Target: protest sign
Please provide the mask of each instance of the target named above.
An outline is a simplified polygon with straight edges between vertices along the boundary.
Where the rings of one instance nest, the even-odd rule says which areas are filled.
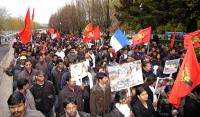
[[[109,66],[107,67],[109,75],[111,90],[112,91],[118,91],[122,89],[131,88],[129,87],[135,86],[141,84],[143,84],[143,78],[142,74],[141,61],[139,60],[140,61],[135,61],[130,63],[126,63],[119,65],[113,66]]]
[[[155,94],[159,94],[163,93],[166,86],[169,85],[173,85],[174,80],[170,77],[161,78],[157,77],[157,79],[155,89]]]
[[[166,74],[171,74],[177,72],[178,66],[179,68],[179,63],[180,59],[175,59],[173,60],[166,60],[164,69],[163,73]]]
[[[70,69],[71,77],[74,78],[79,79],[84,77],[88,75],[88,70],[87,61],[86,61],[79,63],[71,65],[70,64]]]

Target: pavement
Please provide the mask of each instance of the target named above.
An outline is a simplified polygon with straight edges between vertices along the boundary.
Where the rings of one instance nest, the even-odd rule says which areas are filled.
[[[14,57],[14,50],[11,45],[12,45],[13,42],[10,42],[10,44],[6,46],[1,46],[0,49],[1,50],[0,55],[0,117],[9,117],[10,115],[7,103],[7,100],[10,95],[12,92],[13,81],[13,77],[7,76],[3,71],[3,69],[7,68]],[[2,51],[3,49],[3,53]]]

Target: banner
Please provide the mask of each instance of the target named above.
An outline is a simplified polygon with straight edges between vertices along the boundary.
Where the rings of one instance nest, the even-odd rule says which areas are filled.
[[[135,61],[130,63],[127,63],[119,65],[113,66],[109,66],[107,67],[109,75],[111,90],[112,91],[118,91],[122,89],[131,88],[129,87],[135,86],[141,84],[143,84],[144,81],[143,80],[141,64],[141,63],[140,59],[139,61]]]
[[[179,68],[179,63],[180,59],[175,59],[173,60],[166,60],[165,65],[163,72],[165,74],[169,74],[177,72],[178,66]]]
[[[80,63],[79,63],[71,65],[70,64],[70,69],[71,77],[76,79],[80,79],[88,75],[88,66],[87,61],[85,61]]]

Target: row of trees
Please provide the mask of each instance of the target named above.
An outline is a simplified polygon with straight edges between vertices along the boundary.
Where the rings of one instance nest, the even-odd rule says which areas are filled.
[[[105,32],[108,30],[112,32],[116,26],[120,26],[126,31],[137,31],[142,28],[149,27],[147,26],[152,26],[153,30],[162,31],[173,31],[175,27],[177,31],[181,31],[190,32],[196,30],[200,27],[200,0],[76,0],[62,8],[59,11],[52,15],[49,21],[49,26],[55,28],[60,31],[68,33],[69,32],[76,32],[80,33],[88,22],[92,22],[95,25],[100,25],[101,30]]]
[[[152,26],[154,30],[156,29],[162,31],[171,30],[171,31],[175,28],[179,31],[183,31],[190,32],[198,29],[200,25],[199,26],[200,16],[200,0],[119,0],[120,4],[114,6],[117,12],[117,17],[120,22],[121,25],[123,25],[127,26],[127,24],[130,29],[136,29],[143,28],[148,26]]]
[[[5,30],[3,31],[8,30],[18,30],[18,31],[23,29],[24,25],[24,18],[20,18],[20,17],[18,18],[10,17],[10,15],[9,15],[7,10],[3,7],[0,7],[0,31]],[[41,25],[40,24],[36,22],[32,22],[32,28],[34,29],[41,28]]]
[[[108,1],[110,0],[75,0],[70,4],[66,4],[63,8],[59,9],[56,13],[52,15],[49,21],[49,27],[53,27],[62,32],[68,33],[71,32],[75,32],[80,34],[85,26],[88,22],[92,22],[94,26],[95,25],[99,25],[101,29],[101,30],[105,32],[108,27],[108,24],[110,24],[110,17],[109,10],[112,11],[110,6],[111,2]]]

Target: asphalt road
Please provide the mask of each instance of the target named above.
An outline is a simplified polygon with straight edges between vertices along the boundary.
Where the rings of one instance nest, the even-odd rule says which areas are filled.
[[[2,60],[6,54],[9,50],[9,46],[7,45],[0,45],[0,61],[2,61]]]
[[[10,115],[10,114],[7,103],[8,98],[12,92],[13,80],[13,78],[9,76],[6,75],[3,71],[3,69],[7,68],[9,65],[14,56],[14,52],[13,48],[8,45],[10,44],[5,44],[7,45],[1,45],[0,48],[0,117],[9,117]]]

